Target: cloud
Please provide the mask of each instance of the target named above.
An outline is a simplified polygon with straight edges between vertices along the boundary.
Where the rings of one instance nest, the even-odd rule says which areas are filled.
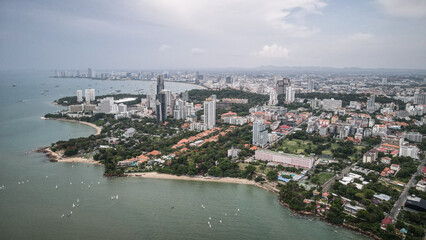
[[[426,1],[424,0],[377,0],[377,3],[382,7],[385,12],[391,15],[399,17],[417,18],[421,18],[426,17]]]
[[[256,55],[263,57],[272,58],[287,58],[289,54],[290,51],[286,48],[283,47],[276,44],[271,44],[273,45],[264,45],[263,47]]]
[[[171,47],[171,46],[163,44],[163,46],[162,44],[159,48],[159,51],[166,51],[172,48]]]
[[[364,41],[371,40],[374,36],[373,34],[367,33],[357,33],[353,34],[354,35],[349,36],[348,40],[353,41]]]
[[[206,54],[206,50],[201,48],[192,48],[190,51],[191,54],[198,55],[202,55]]]
[[[304,20],[307,15],[316,14],[321,14],[322,10],[327,4],[321,0],[265,0],[261,1],[251,0],[232,0],[227,1],[213,0],[183,0],[179,1],[171,0],[134,0],[126,3],[129,11],[134,13],[126,15],[142,21],[154,22],[160,25],[177,29],[185,29],[211,35],[225,34],[229,35],[238,34],[246,34],[276,32],[276,35],[283,35],[291,37],[306,37],[318,32],[317,28],[308,26]]]

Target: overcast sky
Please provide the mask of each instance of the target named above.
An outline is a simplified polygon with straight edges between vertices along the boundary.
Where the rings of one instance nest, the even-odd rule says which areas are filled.
[[[426,0],[235,0],[78,0],[68,1],[46,0],[0,0],[0,69],[85,69],[89,67],[96,69],[158,69],[244,67],[256,67],[262,65],[289,66],[310,66],[388,68],[415,68],[426,69]]]

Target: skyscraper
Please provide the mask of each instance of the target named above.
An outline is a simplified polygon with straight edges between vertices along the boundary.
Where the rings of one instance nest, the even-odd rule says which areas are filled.
[[[211,129],[215,127],[216,119],[216,97],[217,96],[213,95],[211,97],[206,99],[204,102],[204,124],[208,127],[206,128]]]
[[[94,78],[95,76],[95,74],[92,68],[88,68],[88,77],[90,78]]]
[[[256,121],[253,123],[252,140],[253,145],[259,146],[263,146],[262,147],[268,143],[268,132],[267,132],[265,124],[264,125],[263,121]]]
[[[275,89],[271,89],[270,94],[269,105],[277,105],[278,103],[277,93]]]
[[[375,107],[375,95],[373,95],[375,94],[371,95],[370,99],[367,100],[367,111],[370,112],[374,112],[376,110]]]
[[[382,85],[387,85],[388,81],[388,79],[386,78],[382,78]]]
[[[89,90],[90,92],[90,99],[91,101],[95,101],[96,96],[95,95],[95,89],[91,89]]]
[[[157,124],[164,122],[166,119],[167,114],[166,94],[163,90],[164,90],[164,76],[162,75],[158,75],[157,80],[157,95],[156,110],[156,114]]]
[[[156,116],[157,124],[159,124],[165,122],[167,116],[166,95],[164,92],[161,92],[161,93],[157,95],[156,111]]]
[[[286,87],[286,90],[285,101],[290,103],[295,101],[295,89],[294,91],[293,87],[289,86],[290,87]]]
[[[76,92],[77,98],[77,102],[83,102],[83,99],[82,90],[77,90]]]
[[[284,84],[284,80],[277,80],[276,83],[276,92],[278,95],[283,94],[285,93],[284,88],[285,90]]]
[[[308,87],[307,85],[308,89],[309,90],[311,91],[314,90],[314,85],[315,85],[312,79],[310,77],[308,80]]]
[[[91,99],[91,94],[90,89],[85,89],[85,101],[88,103],[90,103]]]
[[[424,93],[420,93],[418,89],[414,94],[414,96],[413,103],[416,104],[422,105],[426,104],[426,95]]]
[[[158,75],[157,80],[157,95],[159,95],[164,89],[164,76],[162,75]]]

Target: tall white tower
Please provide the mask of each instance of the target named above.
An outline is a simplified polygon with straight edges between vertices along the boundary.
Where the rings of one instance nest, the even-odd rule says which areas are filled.
[[[215,127],[216,119],[216,96],[212,95],[211,97],[206,99],[204,102],[204,124],[206,124],[207,128],[210,129],[214,128]]]
[[[83,102],[83,97],[82,90],[77,90],[76,92],[77,98],[77,102]]]

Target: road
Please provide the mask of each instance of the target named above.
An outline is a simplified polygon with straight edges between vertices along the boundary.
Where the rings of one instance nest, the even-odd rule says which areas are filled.
[[[322,185],[322,192],[328,192],[331,186],[335,181],[336,179],[340,179],[344,177],[344,175],[348,174],[350,170],[356,163],[355,163],[351,165],[342,170],[341,174],[337,175],[334,176]]]
[[[408,191],[411,187],[415,186],[415,176],[416,176],[421,173],[426,161],[426,158],[424,158],[420,165],[419,165],[416,173],[412,175],[411,179],[410,180],[403,190],[399,198],[395,203],[394,206],[390,212],[389,217],[396,220],[399,213],[402,207],[406,200],[408,195]]]

